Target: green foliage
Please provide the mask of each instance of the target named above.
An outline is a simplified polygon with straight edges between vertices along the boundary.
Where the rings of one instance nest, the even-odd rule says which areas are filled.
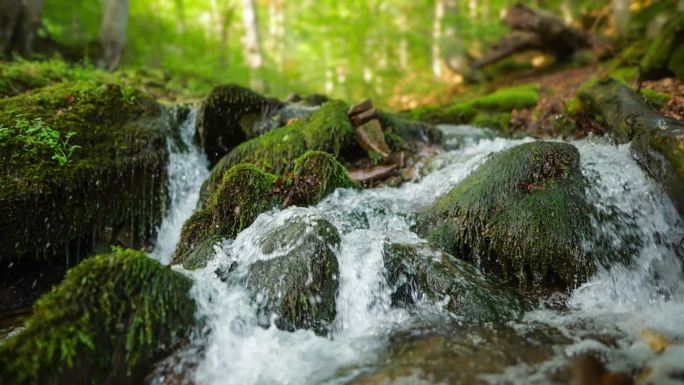
[[[579,167],[579,154],[576,148],[565,143],[535,142],[518,146],[494,155],[443,198],[419,220],[419,233],[446,250],[463,257],[477,257],[479,266],[510,281],[516,281],[522,285],[553,287],[573,287],[589,277],[595,268],[595,262],[584,254],[582,243],[591,233],[589,209],[584,196],[585,181]]]
[[[36,302],[31,316],[20,333],[0,345],[0,375],[7,384],[66,384],[71,383],[100,384],[108,380],[115,380],[121,383],[139,383],[157,358],[172,350],[174,346],[187,336],[194,323],[195,303],[189,296],[191,280],[141,253],[133,250],[120,250],[113,253],[89,258],[67,272],[65,280]]]
[[[78,133],[71,131],[67,132],[64,136],[59,132],[45,125],[43,119],[39,117],[29,120],[24,115],[16,115],[13,127],[8,127],[0,126],[0,148],[2,148],[5,142],[11,140],[19,142],[30,156],[35,157],[41,149],[46,148],[52,153],[52,159],[56,161],[60,166],[64,166],[69,160],[74,151],[82,146],[69,144],[70,139]]]

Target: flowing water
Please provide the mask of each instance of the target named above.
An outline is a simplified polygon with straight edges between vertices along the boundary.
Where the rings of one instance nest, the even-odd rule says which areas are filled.
[[[185,220],[188,219],[197,206],[199,199],[199,193],[202,182],[209,177],[209,165],[205,154],[194,144],[194,138],[196,125],[197,109],[192,109],[185,120],[180,126],[179,131],[181,143],[176,143],[173,139],[168,139],[169,159],[167,172],[168,176],[168,187],[170,206],[161,223],[152,256],[164,264],[168,263],[171,255],[180,237],[180,231]]]
[[[236,237],[215,246],[216,255],[206,268],[188,273],[196,282],[191,292],[198,304],[197,318],[202,328],[195,335],[184,357],[193,369],[192,379],[199,385],[240,384],[344,384],[361,373],[374,370],[390,344],[390,334],[405,329],[427,314],[445,315],[438,306],[425,306],[420,315],[390,306],[390,290],[383,276],[382,244],[385,240],[416,244],[424,242],[410,230],[416,214],[456,185],[491,154],[528,141],[490,138],[477,130],[475,138],[438,155],[425,166],[426,175],[414,183],[407,183],[397,188],[339,189],[314,207],[274,209],[260,215],[255,222]],[[597,212],[595,226],[618,252],[627,241],[632,245],[632,263],[601,270],[595,277],[567,296],[556,296],[526,314],[523,320],[512,325],[522,336],[540,324],[559,331],[568,342],[555,347],[553,356],[537,364],[520,363],[506,368],[503,373],[482,375],[482,379],[492,383],[549,383],[551,374],[567,364],[570,355],[586,350],[598,351],[606,357],[611,369],[630,371],[647,363],[661,383],[683,383],[684,363],[684,340],[684,279],[681,262],[675,251],[684,231],[676,212],[660,187],[650,181],[631,157],[628,146],[613,146],[596,139],[574,142],[580,151],[582,171],[592,184],[587,193]],[[256,309],[247,290],[239,284],[226,284],[215,273],[239,261],[237,274],[244,273],[251,262],[274,257],[262,254],[259,244],[267,233],[294,218],[326,218],[341,233],[341,244],[335,251],[339,266],[339,288],[336,300],[337,315],[326,338],[305,330],[289,332],[259,326]],[[161,237],[154,256],[163,261],[168,259],[183,220],[189,216],[196,203],[200,180],[206,176],[206,161],[196,149],[172,158],[171,175],[177,174],[178,183],[171,181],[172,197],[177,213],[170,212],[161,228],[175,233]],[[662,355],[655,356],[638,336],[645,329],[652,329],[676,342]],[[174,161],[195,163],[191,165],[173,165]],[[179,177],[189,171],[191,176]]]

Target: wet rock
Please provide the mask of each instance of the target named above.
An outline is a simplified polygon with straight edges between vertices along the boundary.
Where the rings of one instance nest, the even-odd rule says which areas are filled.
[[[166,138],[171,130],[171,115],[151,98],[136,89],[116,83],[66,82],[0,100],[0,214],[0,261],[7,263],[12,260],[31,260],[41,264],[48,261],[56,266],[64,265],[68,261],[73,264],[85,256],[91,254],[96,243],[102,241],[116,244],[118,235],[111,232],[125,229],[127,236],[118,238],[126,246],[141,248],[153,239],[164,209],[166,190]]]
[[[373,154],[377,154],[383,158],[381,159],[387,159],[391,152],[389,147],[385,140],[385,136],[379,121],[377,119],[373,119],[356,128],[355,131],[355,141],[371,156]]]
[[[603,363],[590,353],[582,353],[573,358],[571,365],[572,381],[572,385],[633,385],[635,380],[626,374],[608,371]]]
[[[459,260],[429,244],[417,245],[407,244],[385,243],[383,250],[383,259],[386,270],[388,284],[393,287],[392,302],[394,306],[413,307],[423,301],[432,304],[443,303],[444,308],[454,315],[467,321],[480,322],[505,321],[518,318],[530,306],[530,302],[494,280],[484,275],[474,266],[467,262]]]
[[[586,182],[580,170],[578,149],[566,143],[534,142],[520,145],[493,155],[483,164],[419,218],[417,231],[420,235],[453,254],[476,262],[483,271],[497,275],[505,280],[534,289],[543,287],[560,289],[573,287],[585,281],[595,270],[599,256],[591,256],[584,252],[582,244],[590,239],[593,233],[584,191]]]
[[[309,150],[328,152],[334,156],[338,156],[342,148],[348,145],[353,135],[353,129],[346,114],[347,107],[343,102],[333,101],[325,104],[305,119],[300,119],[289,125],[275,129],[263,135],[243,143],[224,156],[213,169],[210,177],[202,187],[201,197],[204,202],[211,194],[221,180],[223,174],[231,167],[239,163],[251,163],[266,172],[277,174],[282,174],[293,171],[295,160]]]
[[[274,256],[270,259],[257,261],[249,267],[248,287],[256,291],[260,309],[261,324],[268,325],[272,313],[279,314],[275,322],[278,328],[291,331],[298,329],[312,329],[318,334],[326,334],[328,324],[333,321],[336,313],[335,301],[338,285],[339,270],[337,260],[333,250],[339,246],[340,238],[338,231],[328,221],[318,218],[296,218],[267,234],[261,243],[262,253]]]
[[[564,339],[551,330],[539,329],[521,335],[509,327],[501,326],[494,328],[483,326],[452,327],[448,330],[429,331],[413,330],[395,334],[391,337],[389,351],[382,357],[380,367],[372,372],[360,375],[348,384],[355,385],[449,384],[454,385],[483,385],[491,383],[482,376],[502,373],[507,367],[522,363],[533,365],[551,358],[553,354],[553,344]]]
[[[6,385],[18,384],[142,383],[144,377],[155,362],[166,355],[187,338],[194,324],[195,303],[189,296],[192,280],[137,251],[126,250],[111,254],[92,257],[82,262],[67,273],[65,280],[37,302],[22,331],[0,344],[0,377]]]
[[[393,164],[389,165],[380,165],[365,169],[361,169],[349,170],[349,177],[357,183],[365,186],[372,182],[379,181],[386,179],[392,175],[397,168],[397,164]]]
[[[372,107],[371,109],[362,112],[352,116],[350,118],[354,126],[357,127],[361,126],[368,122],[379,118],[378,111]]]
[[[293,184],[289,189],[287,197],[283,204],[286,207],[292,204],[308,206],[315,204],[337,188],[351,188],[357,186],[349,176],[345,167],[341,164],[331,155],[327,153],[319,151],[308,151],[295,161],[295,176]]]
[[[182,264],[188,268],[205,266],[205,257],[209,255],[211,248],[210,242],[206,243],[208,239],[232,238],[254,221],[259,214],[279,204],[283,198],[278,191],[275,175],[265,173],[253,165],[243,164],[231,168],[224,176],[221,184],[205,207],[197,211],[184,223],[181,233],[181,238],[174,253],[172,264]]]
[[[361,102],[353,106],[348,109],[347,113],[350,117],[372,109],[373,107],[372,101],[370,99],[366,99]]]
[[[203,102],[198,115],[197,126],[197,132],[200,144],[205,151],[210,162],[213,166],[224,155],[241,143],[255,136],[254,125],[261,119],[282,108],[282,103],[272,98],[267,98],[251,90],[232,84],[215,87]]]
[[[378,111],[378,118],[385,132],[389,132],[394,134],[401,138],[406,142],[418,141],[428,143],[439,143],[441,140],[441,132],[435,128],[432,124],[414,120],[406,119],[396,114],[383,111]]]

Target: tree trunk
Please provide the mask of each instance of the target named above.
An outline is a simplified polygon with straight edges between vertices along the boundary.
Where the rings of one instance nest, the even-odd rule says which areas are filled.
[[[250,69],[250,87],[258,91],[263,91],[264,87],[263,82],[260,78],[259,72],[263,64],[263,59],[261,51],[261,44],[256,8],[254,0],[243,0],[243,19],[245,31],[243,42],[247,67]]]
[[[0,0],[0,53],[16,51],[26,55],[33,51],[34,42],[38,31],[42,24],[42,13],[44,4],[44,0]]]
[[[681,215],[684,215],[684,122],[665,117],[649,108],[645,103],[642,98],[625,85],[611,78],[605,78],[600,81],[588,91],[580,95],[581,100],[591,107],[594,111],[603,116],[613,137],[619,142],[624,143],[632,140],[631,149],[635,154],[642,167],[655,179],[662,184]]]
[[[129,0],[105,0],[104,7],[104,11],[101,28],[100,41],[104,50],[104,56],[100,65],[109,70],[115,70],[120,64],[126,41],[126,33],[128,20]]]
[[[184,33],[185,29],[185,17],[184,4],[184,0],[175,0],[175,4],[176,12],[177,16],[178,28],[179,33]]]
[[[620,38],[625,39],[627,36],[630,17],[630,0],[613,0],[612,8],[615,22],[616,29]]]
[[[444,16],[444,0],[435,0],[435,9],[433,23],[432,46],[432,67],[433,73],[436,78],[441,79],[443,72],[442,52],[441,48],[442,38],[442,24]]]

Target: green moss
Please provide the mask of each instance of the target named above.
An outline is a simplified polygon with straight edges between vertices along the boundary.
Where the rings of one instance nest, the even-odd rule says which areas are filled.
[[[419,219],[419,233],[446,250],[461,256],[479,257],[478,264],[484,269],[510,281],[516,281],[523,285],[561,287],[572,287],[584,281],[595,269],[594,261],[585,257],[581,245],[591,229],[584,193],[585,182],[579,167],[579,152],[569,144],[545,142],[535,142],[518,146],[494,155],[448,194],[437,202],[434,207]]]
[[[194,323],[195,302],[187,294],[192,284],[188,278],[165,267],[140,252],[126,250],[111,254],[98,256],[87,259],[69,271],[64,281],[35,303],[33,313],[20,333],[0,345],[0,374],[5,384],[63,384],[140,383],[151,365],[168,353],[187,336]]]
[[[649,74],[657,74],[667,70],[670,59],[677,48],[681,51],[680,46],[684,38],[681,33],[684,29],[684,14],[680,13],[676,13],[666,24],[656,37],[650,44],[645,54],[641,60],[640,66],[644,73]]]
[[[534,107],[539,102],[539,86],[532,84],[524,85],[500,89],[494,92],[468,100],[457,102],[449,106],[433,108],[424,108],[413,111],[413,115],[416,119],[436,123],[463,124],[467,123],[507,130],[511,110]]]
[[[73,66],[61,60],[55,59],[45,61],[35,61],[19,60],[11,62],[2,62],[0,66],[0,98],[12,96],[31,90],[40,88],[58,83],[72,81],[115,81],[115,76],[107,72],[88,66]]]
[[[0,214],[0,230],[4,234],[0,243],[1,258],[26,256],[49,256],[87,249],[89,243],[98,238],[107,230],[127,226],[136,239],[148,239],[154,233],[164,205],[166,152],[166,136],[168,132],[168,119],[160,105],[135,89],[113,83],[76,82],[49,86],[10,98],[0,99],[0,127],[17,127],[18,121],[39,122],[62,137],[72,136],[68,144],[79,146],[63,167],[53,160],[54,149],[45,143],[37,143],[29,150],[19,136],[11,135],[0,139]]]
[[[650,106],[656,109],[663,107],[671,98],[670,94],[663,93],[648,89],[641,89],[641,95],[645,100],[648,104]]]
[[[234,165],[240,163],[250,163],[267,172],[277,174],[284,174],[293,170],[295,160],[309,150],[323,151],[333,154],[336,158],[342,149],[350,140],[354,132],[346,113],[347,108],[346,104],[340,101],[327,102],[306,119],[299,120],[293,124],[270,131],[263,135],[243,143],[224,156],[213,169],[209,178],[202,187],[202,198],[207,199],[221,179],[224,172]]]
[[[383,247],[383,257],[388,283],[393,289],[392,300],[393,306],[410,307],[415,306],[417,301],[424,300],[432,304],[443,303],[446,310],[465,321],[480,322],[506,321],[517,318],[529,307],[530,303],[520,296],[479,272],[476,267],[467,262],[459,260],[429,245],[421,245],[385,243]]]
[[[206,207],[195,212],[186,222],[183,227],[180,240],[175,252],[173,263],[182,263],[188,268],[197,266],[195,262],[186,262],[189,254],[204,241],[210,238],[230,238],[234,237],[253,222],[259,214],[279,204],[282,200],[282,196],[277,190],[275,175],[265,173],[253,165],[247,164],[241,164],[233,167],[225,173],[223,180]]]
[[[345,167],[341,164],[331,155],[327,153],[319,151],[307,151],[302,156],[295,160],[295,164],[294,171],[296,176],[292,188],[293,203],[301,205],[311,205],[318,202],[337,188],[348,188],[356,186],[355,182],[351,180]]]
[[[672,53],[668,62],[668,68],[680,81],[684,81],[684,45],[679,45]]]

